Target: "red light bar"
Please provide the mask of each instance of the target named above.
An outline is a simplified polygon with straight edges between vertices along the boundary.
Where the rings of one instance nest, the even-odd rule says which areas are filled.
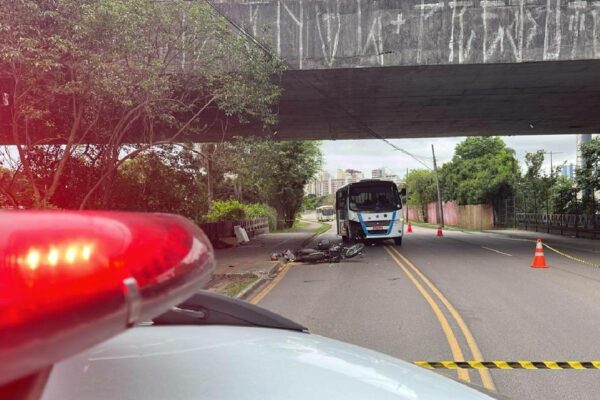
[[[133,324],[150,319],[187,299],[209,279],[214,265],[214,254],[209,241],[198,227],[185,218],[166,214],[36,211],[6,211],[0,213],[0,359],[0,385],[33,372],[117,334]]]

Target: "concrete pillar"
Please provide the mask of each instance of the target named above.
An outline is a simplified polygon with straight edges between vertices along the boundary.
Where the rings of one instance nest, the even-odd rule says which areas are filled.
[[[576,166],[580,168],[583,164],[583,160],[582,155],[580,148],[581,145],[588,142],[592,139],[592,134],[577,134],[576,137]]]

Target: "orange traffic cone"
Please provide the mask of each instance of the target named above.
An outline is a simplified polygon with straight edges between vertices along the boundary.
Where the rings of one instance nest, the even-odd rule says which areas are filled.
[[[546,262],[543,250],[542,240],[537,238],[537,242],[534,257],[531,266],[533,268],[548,268]]]
[[[442,228],[441,226],[438,226],[437,232],[437,236],[440,237],[444,236],[443,235]]]
[[[412,227],[410,221],[408,224],[407,233],[411,233],[413,232]]]

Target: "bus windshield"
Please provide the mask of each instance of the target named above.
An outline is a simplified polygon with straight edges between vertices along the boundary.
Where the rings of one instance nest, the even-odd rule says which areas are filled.
[[[371,211],[380,212],[397,210],[401,208],[401,202],[396,188],[390,184],[376,184],[372,185],[364,185],[350,187],[350,203],[349,205],[351,210],[356,211]]]
[[[317,209],[317,212],[322,214],[324,216],[330,216],[335,214],[335,210],[334,210],[333,206],[324,206],[326,207],[321,207]]]

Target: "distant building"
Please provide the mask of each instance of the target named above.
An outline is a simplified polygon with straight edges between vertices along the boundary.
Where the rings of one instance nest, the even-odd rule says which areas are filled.
[[[573,179],[574,179],[575,175],[575,165],[572,163],[568,164],[566,164],[562,166],[562,168],[561,175],[568,178]]]
[[[394,182],[397,186],[402,187],[404,186],[404,181],[397,175],[393,173],[384,167],[372,170],[371,177],[373,179],[377,179],[386,180]]]
[[[385,168],[380,168],[376,169],[373,169],[371,174],[371,178],[374,179],[381,179],[386,173]]]
[[[321,171],[312,179],[308,183],[305,188],[305,192],[307,195],[312,194],[318,196],[322,196],[335,193],[338,189],[349,183],[357,182],[363,179],[364,175],[361,171],[349,169],[345,170],[339,168],[336,172],[335,177],[333,177],[326,171]]]
[[[335,192],[346,184],[346,180],[343,178],[335,178],[330,180],[330,193],[335,193]]]

